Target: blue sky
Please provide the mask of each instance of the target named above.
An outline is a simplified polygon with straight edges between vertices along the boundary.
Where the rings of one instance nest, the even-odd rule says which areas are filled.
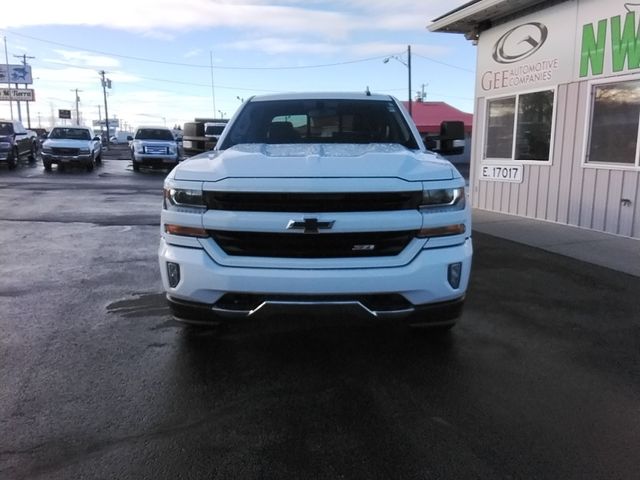
[[[0,35],[5,36],[10,65],[21,63],[14,55],[30,55],[37,101],[30,105],[31,125],[48,127],[60,108],[75,110],[75,88],[79,89],[81,122],[89,124],[105,111],[98,71],[104,69],[113,86],[108,95],[109,115],[133,127],[142,124],[181,124],[194,118],[213,116],[215,101],[215,116],[231,116],[244,98],[264,93],[300,91],[364,91],[368,85],[372,92],[391,94],[405,101],[407,97],[407,44],[412,48],[412,88],[415,94],[425,84],[426,100],[442,100],[469,113],[473,108],[476,49],[460,35],[431,33],[426,28],[432,19],[451,10],[467,0],[396,1],[366,0],[339,1],[269,0],[180,0],[144,0],[91,3],[74,0],[39,0],[29,2],[28,16],[22,8],[6,9],[0,17]],[[9,102],[0,102],[0,117],[10,118]],[[22,116],[26,125],[26,109],[23,103]],[[385,64],[384,57],[397,56]]]

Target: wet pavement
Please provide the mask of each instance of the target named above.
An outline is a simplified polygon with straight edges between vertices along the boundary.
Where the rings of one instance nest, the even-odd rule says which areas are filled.
[[[107,160],[97,170],[43,173],[41,165],[22,165],[15,171],[0,170],[0,406],[0,478],[25,479],[124,478],[344,478],[385,479],[437,478],[530,479],[636,478],[640,465],[637,448],[640,443],[640,278],[475,231],[474,269],[464,317],[449,336],[439,337],[342,315],[268,317],[219,331],[184,328],[170,317],[161,290],[157,260],[162,181],[166,172],[133,172],[128,160]]]

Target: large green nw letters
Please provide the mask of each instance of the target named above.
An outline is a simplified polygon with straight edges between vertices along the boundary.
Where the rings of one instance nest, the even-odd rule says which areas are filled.
[[[640,26],[636,26],[635,12],[630,12],[625,15],[624,25],[621,25],[621,15],[610,18],[611,27],[610,31],[611,51],[611,72],[619,72],[625,70],[625,62],[628,70],[640,68]],[[589,67],[591,67],[591,75],[599,75],[603,73],[605,55],[607,24],[607,18],[597,22],[597,34],[594,30],[593,24],[587,24],[583,25],[580,71],[580,78],[589,75]]]

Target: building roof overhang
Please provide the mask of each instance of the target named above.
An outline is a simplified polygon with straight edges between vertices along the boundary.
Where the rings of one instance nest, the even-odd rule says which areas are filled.
[[[481,31],[488,28],[499,19],[513,15],[521,11],[550,0],[473,0],[433,20],[431,24],[427,27],[429,31],[436,32],[456,33],[463,34],[470,40],[475,40]]]

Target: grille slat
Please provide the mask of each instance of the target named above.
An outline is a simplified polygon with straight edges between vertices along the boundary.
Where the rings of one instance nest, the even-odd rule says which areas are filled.
[[[215,241],[228,255],[241,256],[292,258],[333,258],[356,257],[392,256],[399,254],[416,235],[417,231],[405,231],[319,234],[289,233],[239,232],[231,231],[209,230],[209,234]]]
[[[147,145],[149,146],[144,146],[144,152],[147,154],[157,154],[164,155],[168,154],[168,147],[164,146],[159,146]]]
[[[52,153],[58,155],[60,155],[77,156],[79,152],[79,148],[69,148],[57,147],[53,147],[52,149]]]
[[[232,211],[275,212],[304,212],[308,213],[329,212],[359,212],[409,210],[417,209],[422,199],[422,191],[384,192],[311,193],[263,192],[241,192],[207,191],[204,194],[206,204],[209,209]]]

